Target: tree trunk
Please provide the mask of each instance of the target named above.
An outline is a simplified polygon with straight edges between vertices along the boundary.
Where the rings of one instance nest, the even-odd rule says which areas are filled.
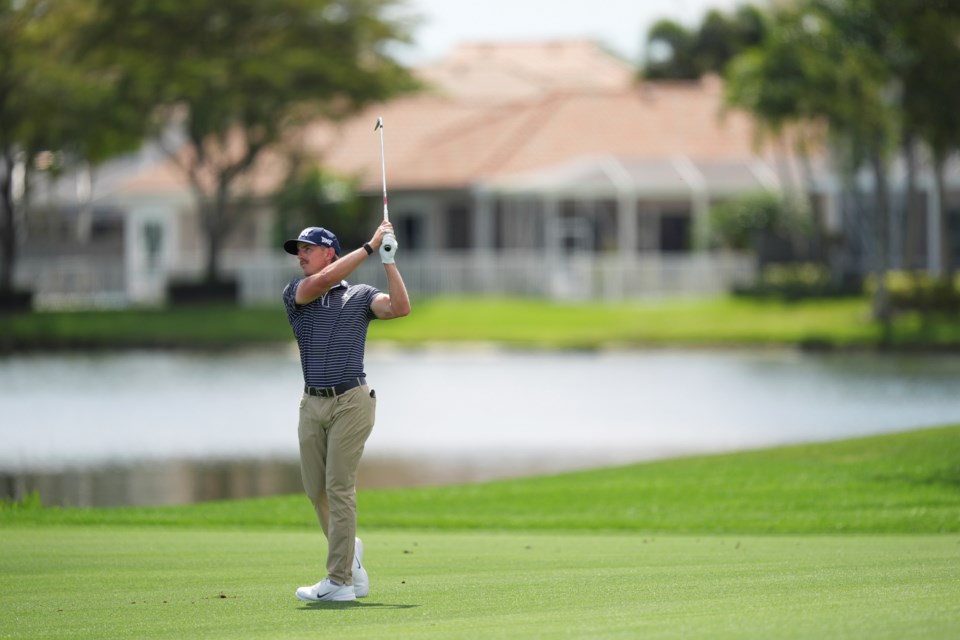
[[[878,153],[873,153],[870,158],[875,180],[874,224],[873,240],[875,244],[873,260],[873,268],[876,284],[873,302],[873,318],[882,324],[882,344],[889,344],[891,336],[891,312],[889,296],[885,279],[888,268],[889,250],[889,220],[890,216],[889,197],[886,168],[883,160]]]
[[[14,159],[12,154],[4,152],[0,160],[0,296],[11,294],[13,287],[13,268],[15,263],[16,243],[15,214],[13,195],[13,183]]]
[[[207,222],[205,226],[208,234],[208,249],[205,282],[214,283],[220,280],[220,266],[222,249],[226,238],[232,229],[232,220],[227,209],[229,205],[229,183],[227,179],[221,177],[215,197],[209,204],[207,211]]]
[[[826,266],[831,265],[825,217],[814,190],[814,175],[805,135],[802,130],[795,145],[799,162],[803,183],[802,190],[805,195],[811,218],[813,229],[812,245],[810,249],[811,256],[814,261]]]
[[[952,283],[952,276],[954,267],[953,263],[952,246],[949,221],[949,205],[947,201],[947,195],[945,181],[945,154],[936,154],[934,158],[934,176],[939,203],[940,245],[940,264],[939,275],[945,282]]]
[[[912,136],[906,140],[903,150],[906,162],[906,200],[904,204],[905,235],[903,257],[904,268],[909,271],[915,271],[919,269],[917,262],[917,246],[919,242],[922,211],[918,211],[917,204],[919,194],[917,186],[917,168],[916,147]]]
[[[219,269],[222,240],[220,230],[221,204],[217,199],[205,205],[204,226],[207,237],[207,253],[204,280],[208,283],[213,283],[219,280]]]

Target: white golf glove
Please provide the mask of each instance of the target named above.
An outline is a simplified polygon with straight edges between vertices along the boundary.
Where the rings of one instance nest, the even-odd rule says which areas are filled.
[[[381,258],[383,264],[393,264],[398,245],[395,237],[391,234],[384,235],[379,251]]]

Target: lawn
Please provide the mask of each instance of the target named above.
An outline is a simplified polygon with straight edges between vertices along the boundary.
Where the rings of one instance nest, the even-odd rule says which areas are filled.
[[[459,342],[495,342],[525,348],[591,348],[626,346],[701,345],[718,346],[775,345],[864,348],[878,345],[881,330],[870,318],[870,304],[866,299],[813,300],[791,303],[772,300],[762,301],[728,298],[639,302],[567,303],[528,299],[488,298],[439,298],[414,301],[413,315],[400,321],[372,323],[368,339],[408,345]],[[292,334],[279,302],[274,308],[228,308],[204,307],[145,310],[43,312],[0,317],[0,350],[83,348],[173,347],[218,349],[293,341]],[[960,347],[960,317],[898,315],[891,340],[895,347]]]
[[[325,546],[304,496],[151,508],[83,509],[44,508],[30,502],[0,508],[1,638],[203,637],[284,638],[348,635],[353,638],[692,638],[954,638],[960,628],[960,425],[837,442],[655,462],[610,469],[462,486],[360,492],[360,522],[372,584],[371,597],[356,603],[304,604],[293,597],[295,587],[319,580]]]
[[[246,528],[225,530],[107,527],[16,528],[2,531],[3,606],[0,610],[0,638],[421,638],[956,638],[960,615],[956,578],[960,573],[960,536],[895,535],[891,536],[653,536],[637,532],[610,534],[460,532],[378,530],[365,533],[372,590],[369,598],[352,603],[306,604],[293,597],[296,586],[317,581],[322,549],[314,532]]]

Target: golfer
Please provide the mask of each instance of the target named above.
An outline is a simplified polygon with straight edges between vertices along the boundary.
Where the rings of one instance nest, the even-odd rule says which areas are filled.
[[[302,478],[306,494],[311,501],[328,544],[326,576],[316,584],[296,589],[298,599],[313,601],[348,601],[369,594],[369,578],[362,563],[363,546],[356,534],[357,519],[355,486],[361,454],[375,422],[376,395],[367,385],[364,370],[364,351],[367,328],[372,319],[390,320],[410,314],[410,301],[394,259],[397,241],[384,245],[384,237],[394,232],[391,223],[383,222],[365,245],[343,256],[336,235],[322,227],[309,227],[283,245],[286,251],[297,256],[304,277],[290,281],[282,293],[287,316],[298,344],[305,387],[300,403],[298,431]],[[350,285],[344,280],[374,251],[379,251],[386,274],[388,294],[368,285]]]

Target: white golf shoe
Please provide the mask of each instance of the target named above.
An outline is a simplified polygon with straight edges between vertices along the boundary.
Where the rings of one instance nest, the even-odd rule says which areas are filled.
[[[367,596],[369,592],[369,577],[367,572],[362,563],[364,550],[362,540],[356,537],[355,542],[355,557],[352,570],[353,584],[356,598],[362,598]]]
[[[307,601],[352,601],[356,599],[354,587],[350,585],[339,585],[329,580],[329,578],[325,578],[315,585],[297,588],[296,595],[299,599]]]

